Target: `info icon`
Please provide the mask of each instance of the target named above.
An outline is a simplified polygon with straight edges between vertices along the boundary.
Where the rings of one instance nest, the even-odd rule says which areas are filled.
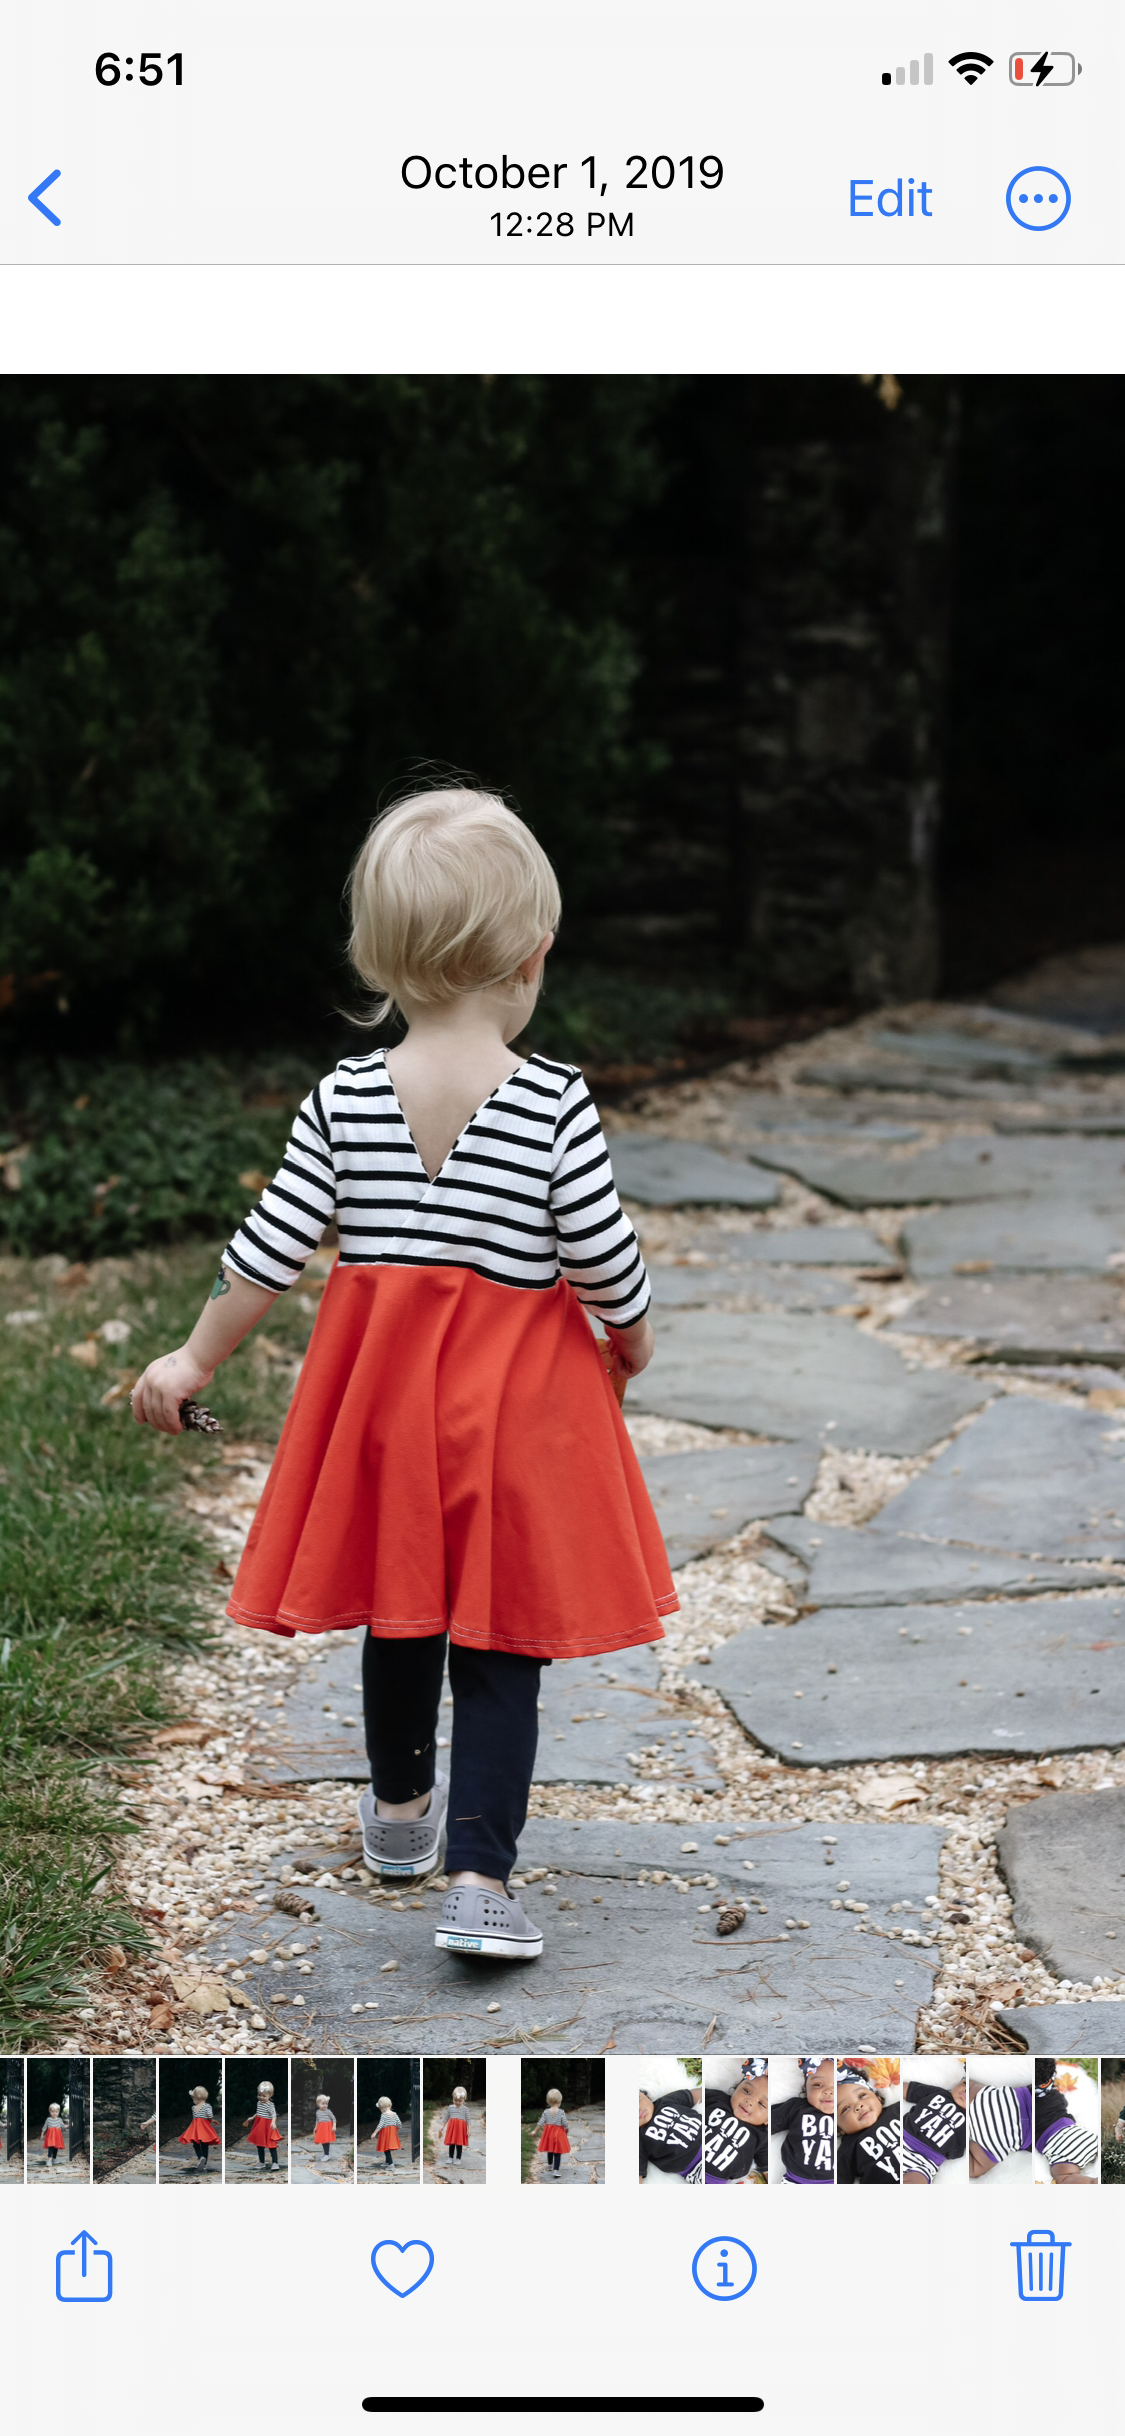
[[[754,2255],[745,2242],[735,2237],[714,2237],[700,2246],[692,2260],[692,2276],[697,2287],[706,2297],[720,2301],[736,2301],[750,2291],[756,2277],[757,2263]]]

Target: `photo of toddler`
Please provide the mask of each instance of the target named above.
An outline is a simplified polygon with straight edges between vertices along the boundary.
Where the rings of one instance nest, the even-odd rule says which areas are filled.
[[[416,2186],[420,2177],[421,2117],[421,2064],[418,2058],[360,2057],[356,2069],[356,2180],[386,2190]],[[331,2086],[326,2078],[321,2087]]]
[[[836,2073],[836,2185],[864,2184],[873,2187],[897,2187],[902,2177],[901,2066],[899,2058],[837,2058]]]
[[[486,2176],[486,2063],[479,2059],[424,2059],[426,2133],[423,2155],[423,2182],[441,2185],[483,2183]]]
[[[767,2059],[761,2056],[742,2059],[707,2058],[705,2063],[703,2167],[705,2183],[726,2186],[768,2182],[769,2145],[768,2080]]]
[[[1068,2184],[1095,2185],[1099,2182],[1099,2081],[1098,2058],[1062,2060],[1036,2058],[1034,2065],[1034,2179],[1037,2184]]]
[[[962,2187],[968,2177],[966,2117],[968,2094],[964,2057],[948,2058],[925,2056],[903,2061],[904,2148],[903,2185],[938,2187],[947,2190]]]
[[[639,2179],[651,2189],[673,2189],[681,2182],[702,2182],[703,2118],[702,2062],[694,2058],[642,2058],[639,2098]],[[656,2169],[655,2180],[649,2177],[650,2165]]]
[[[770,2060],[770,2180],[800,2187],[832,2188],[835,2180],[835,2065],[832,2057],[804,2057]]]
[[[605,2066],[602,2058],[526,2059],[521,2066],[521,2181],[526,2184],[605,2185]]]
[[[987,2176],[997,2183],[1031,2188],[1033,2116],[1032,2063],[1029,2057],[990,2056],[967,2059],[968,2092],[967,2127],[970,2180],[975,2182]]]

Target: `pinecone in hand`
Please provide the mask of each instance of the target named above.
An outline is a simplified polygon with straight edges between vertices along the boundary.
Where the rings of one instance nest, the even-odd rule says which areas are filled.
[[[182,1429],[207,1434],[220,1434],[222,1424],[207,1407],[199,1404],[193,1398],[186,1398],[179,1404],[179,1417]]]

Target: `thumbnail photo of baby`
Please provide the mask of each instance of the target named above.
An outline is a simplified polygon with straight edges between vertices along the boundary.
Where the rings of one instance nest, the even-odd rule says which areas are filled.
[[[904,2157],[903,2184],[924,2185],[946,2190],[962,2188],[968,2179],[966,2114],[968,2099],[965,2059],[929,2055],[903,2060]]]
[[[183,2057],[161,2058],[158,2065],[158,2184],[220,2188],[222,2184],[223,2066],[220,2057]]]
[[[92,2160],[93,2182],[155,2186],[157,2175],[157,2066],[155,2060],[136,2057],[97,2057],[92,2064]]]
[[[1069,2184],[1096,2185],[1099,2181],[1099,2059],[1034,2059],[1034,2179],[1037,2184]]]
[[[362,2057],[357,2060],[356,2137],[357,2180],[364,2183],[377,2183],[385,2188],[418,2184],[421,2113],[421,2068],[419,2059]]]
[[[674,2189],[684,2182],[699,2183],[703,2178],[703,2070],[701,2058],[653,2058],[641,2059],[639,2102],[639,2180],[650,2190]]]
[[[0,2058],[0,2187],[24,2184],[24,2062],[22,2057]]]
[[[27,2062],[27,2106],[26,2183],[52,2182],[87,2185],[90,2178],[89,2143],[90,2059],[79,2057],[50,2058],[32,2057]]]
[[[426,2133],[423,2151],[423,2183],[440,2185],[481,2184],[486,2181],[486,2103],[487,2069],[484,2060],[460,2058],[440,2059],[427,2057],[424,2062],[424,2102]]]
[[[605,2185],[605,2068],[603,2059],[570,2058],[525,2060],[521,2066],[521,2181],[532,2184]]]
[[[703,2165],[705,2183],[728,2187],[767,2183],[769,2156],[768,2070],[766,2057],[733,2058],[705,2057],[703,2107],[704,2131]]]
[[[770,2060],[770,2182],[820,2188],[833,2188],[835,2177],[835,2058],[813,2056]]]
[[[1100,2060],[1101,2178],[1102,2184],[1125,2184],[1125,2057],[1104,2056]]]
[[[836,2059],[836,2182],[838,2186],[857,2184],[878,2188],[897,2187],[901,2180],[902,2154],[901,2062],[899,2058],[853,2056]]]
[[[991,2183],[1030,2188],[1033,2120],[1032,2062],[1030,2056],[990,2056],[967,2058],[968,2090],[967,2128],[970,2181],[988,2177]]]
[[[290,2183],[351,2186],[354,2176],[353,2108],[354,2104],[354,2060],[337,2056],[321,2059],[306,2057],[294,2058],[291,2063]]]
[[[226,2069],[225,2177],[228,2184],[258,2183],[277,2188],[288,2187],[289,2063],[288,2057],[228,2058]]]

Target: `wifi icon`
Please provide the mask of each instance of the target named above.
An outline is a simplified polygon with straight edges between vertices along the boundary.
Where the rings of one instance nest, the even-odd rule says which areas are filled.
[[[993,63],[991,57],[981,51],[964,51],[953,56],[948,63],[966,83],[972,85],[982,77],[984,73]]]

